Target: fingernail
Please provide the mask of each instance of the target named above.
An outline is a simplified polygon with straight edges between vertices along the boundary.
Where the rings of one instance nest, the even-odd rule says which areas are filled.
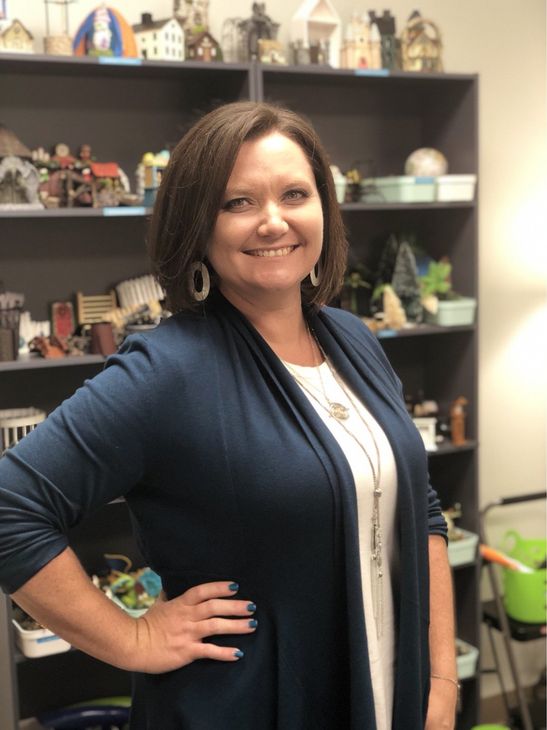
[[[228,587],[229,590],[235,592],[237,592],[239,589],[239,584],[235,582],[232,582]]]
[[[253,619],[249,620],[248,624],[250,628],[256,628],[258,624],[258,622],[256,619]]]
[[[247,611],[250,612],[255,612],[257,608],[255,604],[253,603],[249,603],[247,607]]]
[[[234,652],[234,656],[239,659],[240,657],[241,659],[244,655],[244,653],[243,651],[238,649]]]

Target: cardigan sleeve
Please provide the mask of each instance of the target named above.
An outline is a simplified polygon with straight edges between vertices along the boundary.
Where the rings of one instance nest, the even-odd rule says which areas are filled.
[[[145,339],[137,335],[126,341],[118,354],[110,357],[103,371],[76,391],[74,395],[64,402],[40,425],[0,459],[0,588],[9,593],[14,592],[68,546],[67,531],[84,517],[109,501],[126,493],[141,479],[145,471],[147,456],[153,441],[150,423],[154,420],[150,400],[150,383],[157,380]]]

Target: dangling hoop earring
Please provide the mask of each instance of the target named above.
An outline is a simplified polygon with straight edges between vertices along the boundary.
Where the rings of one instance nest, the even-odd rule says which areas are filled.
[[[311,284],[315,287],[319,286],[321,279],[321,272],[322,268],[319,260],[310,272],[309,276],[310,278]]]
[[[207,297],[210,291],[210,276],[206,265],[202,262],[195,262],[191,265],[189,275],[190,281],[189,283],[190,291],[194,299],[199,302],[204,301]],[[201,289],[196,288],[196,274],[201,275]]]

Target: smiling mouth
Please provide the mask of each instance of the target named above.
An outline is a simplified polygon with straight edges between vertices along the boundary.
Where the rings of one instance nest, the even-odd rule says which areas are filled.
[[[265,257],[281,257],[286,256],[293,252],[299,245],[293,245],[282,248],[276,249],[258,249],[247,251],[245,253],[252,256]]]

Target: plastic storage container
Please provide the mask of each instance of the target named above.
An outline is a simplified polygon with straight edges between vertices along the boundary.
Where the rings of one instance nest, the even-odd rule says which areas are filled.
[[[445,175],[436,177],[436,200],[440,202],[465,202],[474,200],[475,195],[476,175],[472,174],[462,174],[458,175]]]
[[[469,678],[475,676],[476,672],[479,652],[477,648],[458,638],[456,640],[456,644],[458,648],[457,665],[457,669],[458,677],[460,680]]]
[[[361,184],[363,191],[362,198],[364,202],[406,203],[429,202],[435,202],[435,177],[403,176],[387,176],[389,177],[370,178],[363,180]]]
[[[453,567],[473,562],[475,560],[478,541],[478,535],[458,527],[458,532],[464,534],[460,540],[449,540],[448,547],[448,556],[450,565]]]
[[[32,630],[26,630],[20,625],[16,619],[12,619],[15,630],[15,638],[17,646],[26,657],[35,658],[65,652],[71,649],[71,645],[47,629],[43,628]]]
[[[474,298],[462,297],[458,299],[439,301],[439,307],[436,315],[427,317],[427,321],[443,326],[457,326],[472,325],[475,319],[476,301]]]
[[[547,541],[543,539],[524,539],[515,531],[510,531],[505,534],[503,542],[503,551],[513,558],[533,569],[533,573],[522,573],[514,570],[504,569],[503,573],[504,591],[503,599],[506,612],[512,618],[522,622],[544,624],[547,620],[546,602],[547,572],[545,565],[547,554]]]

